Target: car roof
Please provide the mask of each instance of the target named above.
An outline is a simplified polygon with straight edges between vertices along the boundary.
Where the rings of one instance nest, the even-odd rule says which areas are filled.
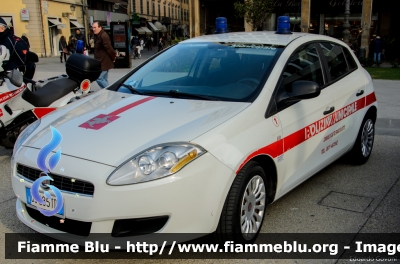
[[[291,42],[297,38],[314,34],[303,33],[281,34],[276,34],[275,31],[257,31],[253,32],[240,32],[228,33],[212,35],[206,35],[186,40],[185,43],[194,42],[226,42],[243,43],[266,44],[282,46],[287,46]]]

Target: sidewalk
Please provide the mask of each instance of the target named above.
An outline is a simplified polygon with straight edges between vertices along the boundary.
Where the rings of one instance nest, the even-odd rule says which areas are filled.
[[[60,63],[60,56],[53,56],[51,57],[39,58],[39,62],[36,65],[36,70],[34,80],[46,79],[51,77],[60,75],[66,73],[65,67],[65,63]],[[143,50],[141,54],[141,58],[139,59],[132,60],[132,68],[125,68],[111,69],[109,72],[109,83],[111,84],[116,81],[131,70],[139,65],[145,61],[149,58],[157,53],[157,47],[153,47],[153,50],[148,51],[147,49]],[[98,90],[100,89],[96,82],[92,82],[92,90]],[[93,58],[93,54],[88,55]]]

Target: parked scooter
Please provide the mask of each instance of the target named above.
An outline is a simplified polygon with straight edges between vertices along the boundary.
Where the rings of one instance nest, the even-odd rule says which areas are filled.
[[[55,110],[88,94],[90,90],[90,83],[94,81],[100,76],[101,70],[101,66],[100,62],[87,56],[80,54],[72,54],[68,59],[66,65],[67,77],[60,76],[47,79],[45,83],[40,85],[33,81],[30,83],[31,89],[27,88],[26,80],[18,69],[9,72],[3,71],[2,65],[3,61],[0,56],[0,145],[8,148],[12,148],[20,133],[31,123]]]

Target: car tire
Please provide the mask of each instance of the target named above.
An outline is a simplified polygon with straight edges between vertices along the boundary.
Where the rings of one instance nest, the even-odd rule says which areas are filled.
[[[373,146],[374,141],[375,129],[375,121],[372,115],[367,115],[364,119],[362,123],[354,145],[350,152],[348,154],[348,159],[352,164],[357,165],[361,165],[367,162],[371,154]]]
[[[262,167],[256,162],[250,161],[240,171],[233,182],[224,204],[217,229],[215,233],[215,238],[217,242],[222,244],[227,241],[231,241],[242,244],[253,243],[256,239],[261,229],[267,202],[267,187],[264,185],[267,183],[265,173]]]

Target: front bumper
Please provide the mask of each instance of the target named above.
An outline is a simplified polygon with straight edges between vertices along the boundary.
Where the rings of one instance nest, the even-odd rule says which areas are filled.
[[[149,182],[124,186],[108,186],[105,181],[115,168],[107,165],[93,162],[69,156],[63,155],[58,165],[54,168],[53,173],[67,177],[79,179],[93,183],[95,190],[93,196],[87,196],[78,194],[63,192],[64,201],[65,221],[71,220],[91,223],[89,236],[100,233],[112,240],[119,239],[111,236],[115,220],[169,216],[168,221],[157,233],[192,233],[203,234],[215,231],[227,193],[235,176],[234,172],[210,154],[206,153],[172,176]],[[31,188],[32,182],[27,180],[21,181],[23,175],[19,175],[13,168],[12,183],[14,191],[18,197],[16,207],[18,218],[29,227],[41,233],[64,233],[59,230],[50,227],[32,218],[27,209],[25,192],[27,187]],[[35,168],[35,159],[39,151],[37,149],[22,147],[11,162],[15,169],[16,163]],[[69,237],[79,240],[86,237],[74,235]]]

